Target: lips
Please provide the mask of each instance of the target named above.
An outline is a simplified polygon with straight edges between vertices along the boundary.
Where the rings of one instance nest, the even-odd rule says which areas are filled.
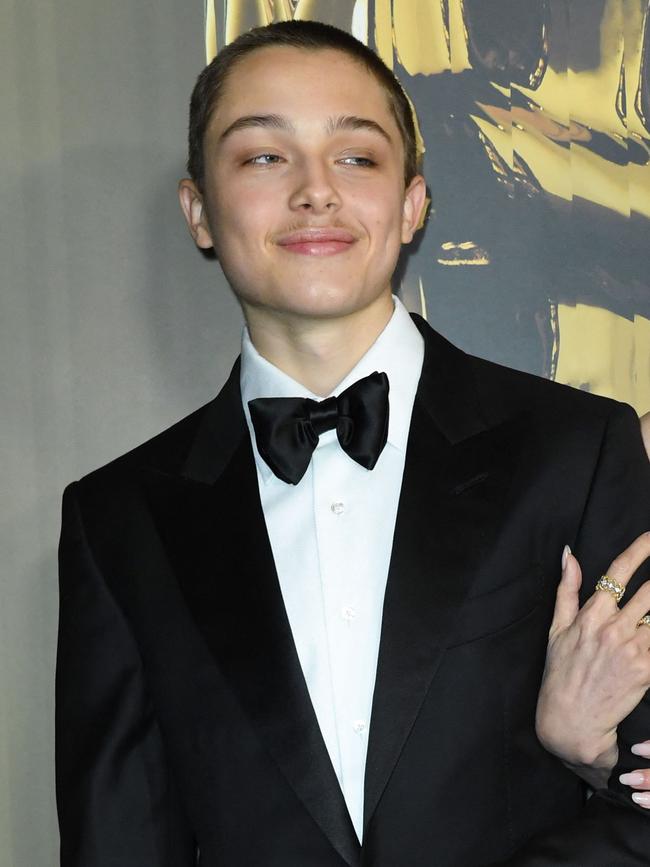
[[[282,248],[288,252],[306,255],[331,255],[349,250],[356,241],[356,237],[346,230],[333,227],[325,228],[307,228],[295,231],[279,237],[276,243]]]

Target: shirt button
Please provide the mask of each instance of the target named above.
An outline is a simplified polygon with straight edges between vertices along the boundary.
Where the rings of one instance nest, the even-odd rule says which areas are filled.
[[[352,621],[356,618],[357,614],[356,609],[353,607],[348,605],[343,607],[341,611],[341,615],[344,620],[348,622]]]
[[[360,735],[364,733],[367,727],[366,721],[362,720],[355,720],[353,723],[353,729],[356,733]]]
[[[343,502],[335,502],[331,504],[331,510],[335,515],[339,515],[343,513],[345,509],[345,506]]]

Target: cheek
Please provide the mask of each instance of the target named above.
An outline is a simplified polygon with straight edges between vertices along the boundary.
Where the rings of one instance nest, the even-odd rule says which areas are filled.
[[[371,217],[371,224],[372,244],[381,255],[382,260],[391,259],[396,256],[401,246],[401,235],[402,225],[401,212],[397,208],[394,201],[382,203],[382,206],[377,208]]]
[[[394,191],[385,188],[374,191],[369,190],[365,196],[360,198],[358,202],[359,206],[365,213],[366,225],[371,228],[378,242],[380,238],[387,243],[395,233],[400,234],[401,230],[403,204],[401,196]]]
[[[245,269],[247,262],[253,262],[265,246],[268,235],[269,225],[265,212],[253,198],[250,202],[238,201],[237,208],[228,207],[225,202],[222,208],[217,208],[213,213],[213,237],[217,239],[217,244],[221,254],[220,258],[239,262],[239,267]]]
[[[253,186],[236,180],[231,176],[214,176],[209,209],[212,224],[219,236],[228,238],[230,244],[245,245],[263,236],[270,226],[274,210],[277,211],[277,196],[266,195],[259,189],[259,185]]]

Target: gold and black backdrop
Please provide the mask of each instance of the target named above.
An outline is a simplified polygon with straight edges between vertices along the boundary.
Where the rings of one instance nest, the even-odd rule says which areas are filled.
[[[650,409],[650,20],[646,0],[290,0],[206,0],[206,59],[245,29],[278,20],[313,18],[343,27],[376,50],[402,81],[414,105],[423,147],[423,164],[432,199],[426,226],[402,264],[398,276],[403,299],[455,343],[479,355],[587,390],[629,401],[640,414]]]
[[[648,0],[210,0],[141,2],[130,0],[41,0],[36,4],[8,0],[0,28],[0,167],[0,199],[4,205],[0,236],[0,490],[0,864],[4,867],[54,867],[58,863],[53,761],[54,666],[57,622],[57,542],[63,485],[142,442],[212,398],[227,376],[239,345],[241,314],[217,266],[194,250],[176,201],[176,182],[184,173],[188,96],[204,61],[246,28],[280,18],[310,17],[338,24],[375,48],[403,81],[416,107],[431,202],[426,227],[401,265],[397,282],[406,304],[468,351],[630,402],[640,414],[650,410],[649,166],[650,60]]]

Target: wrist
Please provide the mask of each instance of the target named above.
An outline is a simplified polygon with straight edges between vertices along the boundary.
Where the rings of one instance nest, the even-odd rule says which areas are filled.
[[[545,725],[548,721],[538,716],[536,728],[539,741],[546,750],[557,757],[567,766],[584,777],[582,771],[586,772],[591,769],[598,774],[598,778],[608,777],[618,760],[618,749],[615,728],[604,735],[589,734],[580,727],[573,729],[564,727],[560,730],[557,726],[557,717],[550,719],[551,725]]]
[[[608,780],[618,760],[618,748],[615,744],[597,756],[593,757],[592,761],[588,763],[578,762],[574,762],[562,759],[562,763],[570,770],[586,782],[591,788],[595,790],[607,787]]]

